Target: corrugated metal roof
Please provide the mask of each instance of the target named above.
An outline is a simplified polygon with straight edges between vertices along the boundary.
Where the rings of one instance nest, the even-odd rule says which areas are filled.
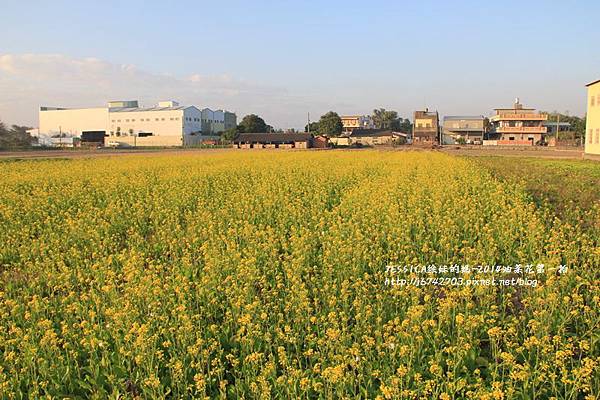
[[[543,121],[542,124],[544,126],[556,126],[558,122],[554,121]],[[570,126],[572,125],[568,122],[559,122],[558,125],[560,126],[567,127],[565,126]]]
[[[195,108],[194,106],[176,106],[174,107],[148,107],[126,108],[109,108],[110,113],[111,112],[136,112],[157,111],[166,111],[181,110],[194,107]]]

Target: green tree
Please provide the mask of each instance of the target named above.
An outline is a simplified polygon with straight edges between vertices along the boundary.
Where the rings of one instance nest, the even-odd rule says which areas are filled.
[[[396,111],[388,111],[383,108],[379,108],[374,110],[373,111],[372,117],[375,127],[379,129],[393,129],[398,123],[398,115]]]
[[[32,144],[33,140],[27,131],[29,127],[14,125],[9,129],[0,120],[0,148],[4,149],[17,148],[28,147]]]
[[[328,137],[332,137],[339,136],[343,129],[343,125],[341,119],[337,113],[331,111],[321,116],[321,117],[318,123],[318,133]]]
[[[556,122],[560,119],[560,122],[567,122],[571,124],[570,130],[575,138],[582,138],[585,136],[586,124],[586,117],[571,116],[566,113],[560,113],[556,111],[550,112],[552,113],[545,112],[548,116],[548,122]]]
[[[410,133],[412,130],[412,124],[409,119],[405,119],[401,117],[394,121],[394,125],[393,125],[392,129],[396,131],[406,133]]]
[[[310,125],[310,132],[316,134],[319,132],[319,123],[317,122],[311,122]],[[304,129],[304,132],[309,132],[308,127],[309,129],[309,125],[307,124]]]
[[[262,118],[255,114],[249,114],[243,118],[238,126],[238,131],[242,133],[264,133],[268,132],[268,126]]]
[[[409,119],[405,119],[401,117],[399,117],[397,111],[385,110],[384,108],[374,109],[371,117],[372,117],[374,124],[377,129],[388,129],[392,130],[406,133],[411,132],[412,128],[412,124]]]
[[[228,141],[234,140],[237,136],[238,134],[238,130],[235,128],[231,128],[227,130],[226,130],[221,133],[221,139]]]

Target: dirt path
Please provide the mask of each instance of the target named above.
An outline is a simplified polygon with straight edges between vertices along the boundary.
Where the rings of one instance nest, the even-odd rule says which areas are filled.
[[[519,157],[547,158],[556,159],[584,159],[584,153],[582,149],[565,149],[543,148],[525,148],[521,149],[517,148],[490,148],[490,149],[479,147],[475,148],[469,147],[462,147],[458,148],[454,146],[447,146],[439,150],[453,155],[476,156],[496,156]]]

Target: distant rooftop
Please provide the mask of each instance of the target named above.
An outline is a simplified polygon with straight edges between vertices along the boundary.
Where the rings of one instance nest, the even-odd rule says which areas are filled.
[[[109,101],[108,104],[108,108],[132,108],[139,107],[138,101],[136,100],[119,100],[115,101]]]
[[[57,107],[41,106],[40,111],[76,110],[85,109],[108,109],[109,112],[135,112],[158,111],[165,111],[182,110],[194,107],[200,111],[198,107],[191,105],[181,105],[177,102],[172,100],[160,101],[156,106],[146,107],[140,107],[137,100],[117,100],[107,102],[107,105],[103,107],[84,108],[73,108]],[[205,107],[202,111],[208,110],[208,111],[221,113],[236,114],[233,112],[219,109],[215,111]]]
[[[134,112],[157,111],[164,111],[181,110],[194,106],[182,106],[177,102],[173,100],[159,101],[157,106],[149,107],[139,107],[138,100],[130,100],[126,101],[112,101],[108,102],[108,106],[111,112]]]
[[[586,83],[586,87],[588,87],[594,85],[598,83],[600,83],[600,79],[595,81],[594,81],[587,84]]]
[[[283,143],[299,141],[306,141],[311,139],[313,135],[306,133],[240,133],[234,140],[235,143],[249,143],[253,142],[266,143]]]
[[[436,117],[439,115],[437,111],[431,111],[427,108],[424,110],[418,110],[414,112],[414,116],[425,116]]]
[[[476,115],[478,116],[446,116],[444,117],[444,121],[449,120],[483,120],[485,117],[481,115]]]
[[[495,108],[494,110],[498,111],[499,110],[524,110],[529,111],[536,110],[533,108],[525,108],[520,102],[519,98],[517,97],[515,100],[515,101],[512,108]]]
[[[521,110],[532,111],[536,109],[534,108],[517,108],[511,107],[513,108],[494,108],[494,110]]]
[[[154,107],[122,107],[110,108],[110,112],[134,112],[157,111],[164,111],[181,110],[195,106],[172,106],[164,107],[156,106]]]

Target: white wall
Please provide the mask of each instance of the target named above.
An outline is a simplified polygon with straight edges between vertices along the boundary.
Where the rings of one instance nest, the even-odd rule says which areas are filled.
[[[219,133],[224,131],[225,129],[225,120],[224,111],[222,110],[215,110],[213,114],[213,119],[214,121],[212,125],[212,133]]]
[[[184,119],[184,124],[183,126],[185,134],[190,134],[194,132],[202,132],[202,112],[194,106],[185,108],[183,117]]]
[[[76,136],[80,136],[83,131],[106,131],[108,119],[108,108],[88,108],[86,109],[50,110],[45,111],[39,110],[39,133],[51,136],[60,132]]]
[[[105,131],[107,135],[115,136],[119,127],[121,136],[129,136],[132,129],[135,134],[142,132],[151,133],[155,136],[180,136],[193,133],[201,132],[203,127],[202,121],[204,117],[209,120],[206,134],[210,134],[210,129],[214,116],[212,111],[207,109],[205,114],[193,105],[184,109],[148,111],[118,111],[105,108],[99,108],[39,111],[39,133],[51,136],[60,132],[73,136],[80,136],[83,131]]]
[[[129,136],[131,128],[135,134],[142,132],[151,133],[155,136],[181,136],[183,132],[184,120],[184,110],[179,110],[149,111],[122,111],[124,112],[113,111],[109,113],[109,129],[107,134],[116,136],[116,131],[120,128],[121,135]]]

